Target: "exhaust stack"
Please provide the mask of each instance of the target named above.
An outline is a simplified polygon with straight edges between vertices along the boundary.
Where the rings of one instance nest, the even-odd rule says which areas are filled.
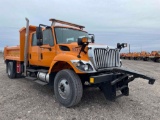
[[[25,41],[24,55],[24,74],[26,77],[26,70],[28,63],[28,43],[29,29],[29,19],[27,18],[25,18],[26,22],[26,28]]]

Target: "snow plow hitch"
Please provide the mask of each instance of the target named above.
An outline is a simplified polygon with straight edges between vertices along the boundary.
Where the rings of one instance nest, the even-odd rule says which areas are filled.
[[[130,82],[134,80],[136,78],[142,78],[148,80],[148,84],[154,84],[155,80],[154,78],[146,76],[146,75],[139,73],[138,72],[125,69],[120,68],[116,68],[112,70],[120,73],[123,73],[131,75],[133,75],[133,78],[132,79],[128,79],[128,82]]]
[[[129,95],[129,90],[128,83],[132,81],[136,78],[141,78],[149,80],[148,84],[154,84],[155,80],[155,79],[139,73],[137,72],[124,69],[120,68],[112,68],[107,70],[109,73],[97,75],[95,76],[91,76],[90,79],[90,83],[93,84],[99,84],[99,88],[101,89],[104,94],[106,98],[106,99],[110,100],[114,100],[118,97],[120,97],[124,95],[127,96]],[[115,95],[118,93],[115,91],[121,91],[122,94],[118,95]],[[113,73],[110,73],[111,72]]]

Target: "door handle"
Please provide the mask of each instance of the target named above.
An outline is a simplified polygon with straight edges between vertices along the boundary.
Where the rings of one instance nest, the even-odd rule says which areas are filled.
[[[43,49],[48,49],[49,51],[53,50],[49,47],[39,47]]]
[[[40,54],[41,59],[43,59],[43,54],[41,52],[41,56]]]

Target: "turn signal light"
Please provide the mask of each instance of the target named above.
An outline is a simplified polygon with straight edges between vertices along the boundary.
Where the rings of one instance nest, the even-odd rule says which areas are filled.
[[[86,37],[82,38],[82,42],[85,43],[89,42],[88,41],[88,39],[89,38]]]
[[[90,78],[90,83],[94,83],[94,78]]]

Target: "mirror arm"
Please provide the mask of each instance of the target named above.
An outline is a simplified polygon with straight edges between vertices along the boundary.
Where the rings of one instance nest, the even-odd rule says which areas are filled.
[[[85,47],[89,44],[85,44],[83,45],[82,46],[78,55],[76,56],[79,58],[81,58],[80,54],[82,53],[80,52],[84,52],[86,54],[88,52],[84,51]]]

